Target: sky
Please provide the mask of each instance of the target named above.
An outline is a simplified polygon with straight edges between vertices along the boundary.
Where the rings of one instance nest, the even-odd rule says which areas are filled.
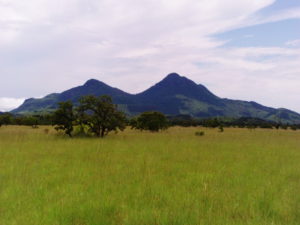
[[[130,93],[138,93],[158,82],[171,72],[176,72],[204,85],[219,97],[252,101],[276,108],[286,108],[300,112],[300,0],[121,0],[0,0],[0,76],[1,80],[0,97],[0,111],[8,111],[18,106],[27,98],[33,97],[40,98],[50,93],[59,92],[83,84],[86,80],[94,78]]]

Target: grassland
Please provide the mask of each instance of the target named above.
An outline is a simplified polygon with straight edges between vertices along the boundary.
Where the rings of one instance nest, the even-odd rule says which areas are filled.
[[[227,129],[222,133],[212,129],[188,128],[174,128],[158,134],[128,130],[122,133],[111,135],[102,140],[94,138],[77,138],[71,139],[55,135],[55,130],[46,135],[43,128],[11,127],[0,127],[0,225],[122,225],[255,225],[300,225],[300,131]],[[204,130],[206,134],[202,137],[198,137],[193,134],[199,130]]]

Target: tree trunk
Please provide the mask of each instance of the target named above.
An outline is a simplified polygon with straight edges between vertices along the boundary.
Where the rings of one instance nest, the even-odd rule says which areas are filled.
[[[101,138],[103,138],[105,134],[105,131],[104,127],[101,131]]]

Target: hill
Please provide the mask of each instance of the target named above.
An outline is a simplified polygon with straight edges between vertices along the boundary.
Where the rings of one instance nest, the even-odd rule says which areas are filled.
[[[205,86],[198,84],[187,78],[174,73],[170,74],[161,81],[143,92],[135,95],[127,93],[119,89],[111,87],[103,82],[93,79],[87,81],[84,85],[70,89],[61,93],[56,93],[48,95],[43,98],[37,99],[32,98],[27,100],[19,107],[11,112],[20,114],[29,113],[37,113],[54,110],[57,106],[58,102],[70,100],[76,103],[81,96],[88,95],[110,95],[113,99],[114,103],[118,105],[118,107],[129,115],[134,115],[146,111],[154,110],[162,112],[168,115],[175,115],[182,114],[200,118],[213,117],[229,117],[233,118],[246,117],[253,117],[273,121],[278,121],[292,123],[300,123],[300,114],[286,109],[277,109],[264,106],[255,102],[250,102],[237,100],[233,100],[221,98],[210,92]]]

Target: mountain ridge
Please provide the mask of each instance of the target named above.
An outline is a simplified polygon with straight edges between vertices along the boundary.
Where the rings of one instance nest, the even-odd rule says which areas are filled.
[[[279,122],[296,123],[300,123],[300,114],[290,110],[282,108],[277,109],[265,106],[253,101],[234,100],[225,98],[221,98],[215,95],[204,86],[176,73],[171,73],[159,82],[142,92],[135,94],[131,94],[110,86],[101,81],[94,79],[87,80],[83,85],[75,87],[59,93],[54,93],[47,95],[43,98],[37,99],[34,98],[26,99],[22,105],[10,112],[15,113],[23,114],[28,113],[37,113],[56,110],[58,102],[70,100],[76,104],[81,96],[88,95],[110,95],[115,103],[123,111],[130,115],[134,115],[146,111],[160,111],[168,115],[177,115],[182,114],[200,118],[215,117],[229,117],[233,118],[246,117],[250,117]]]

